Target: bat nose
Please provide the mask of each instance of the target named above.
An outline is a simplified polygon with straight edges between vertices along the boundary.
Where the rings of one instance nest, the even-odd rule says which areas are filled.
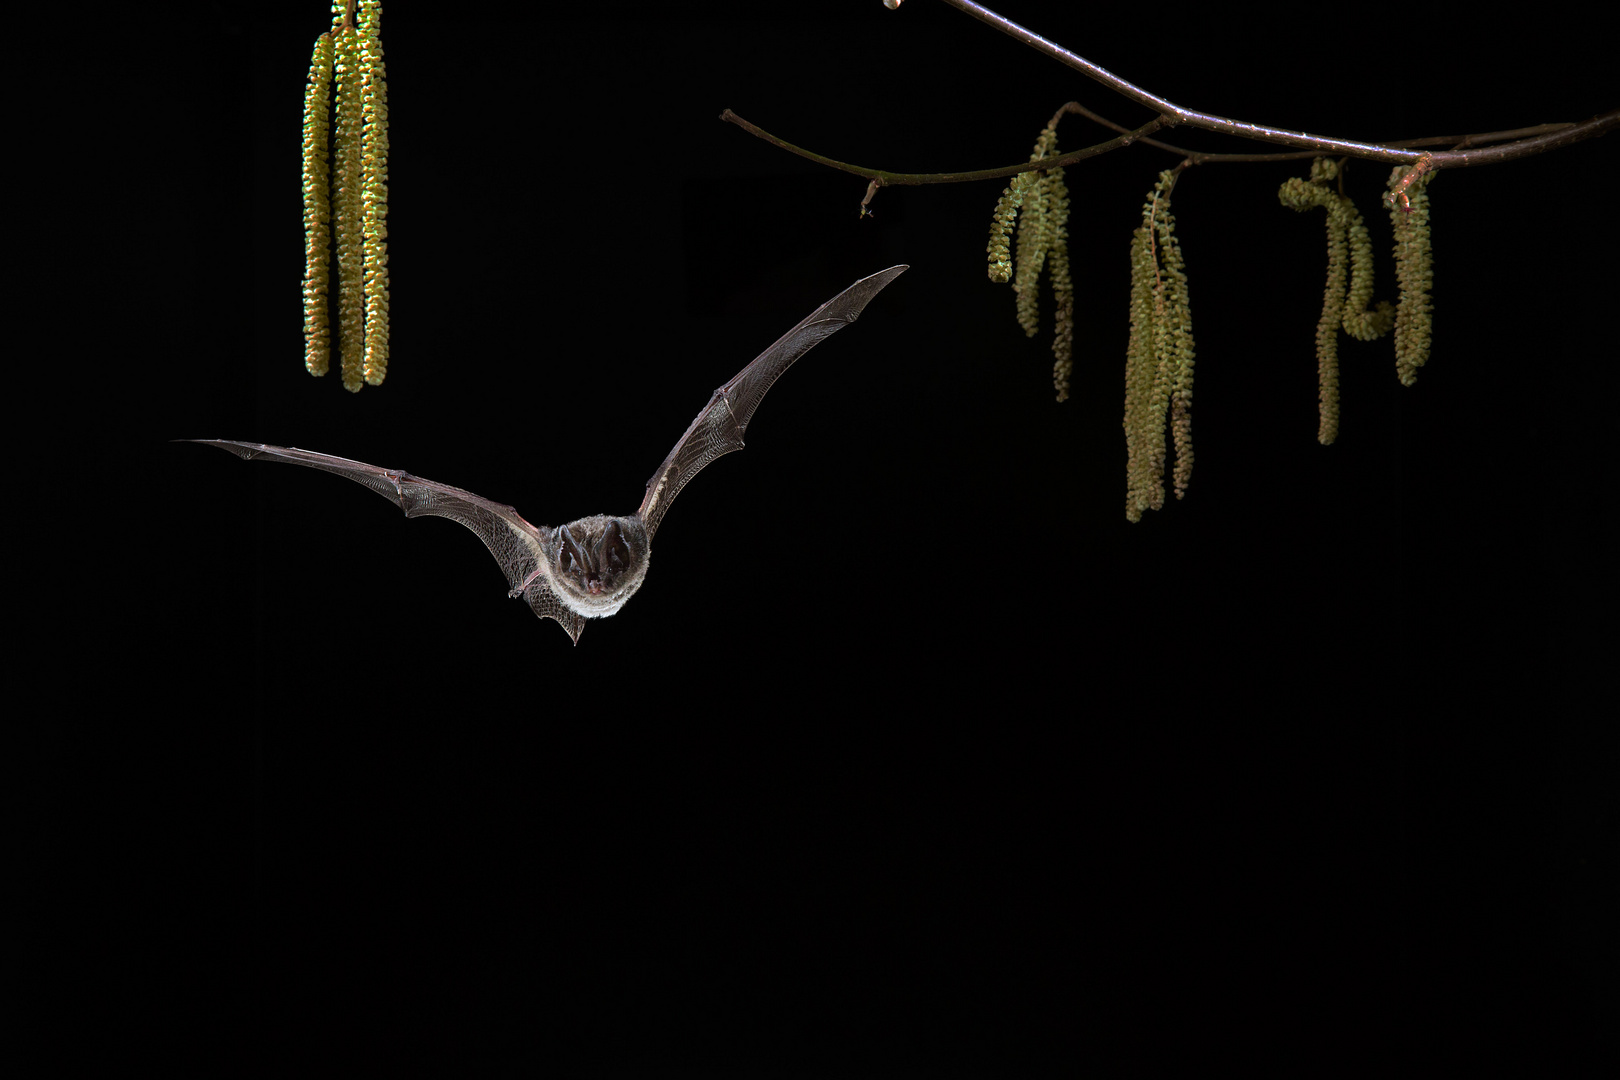
[[[599,595],[603,590],[602,583],[599,575],[595,573],[591,573],[586,576],[585,583],[588,593],[592,595]]]

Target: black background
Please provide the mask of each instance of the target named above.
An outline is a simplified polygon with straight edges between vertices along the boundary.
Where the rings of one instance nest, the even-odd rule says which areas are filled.
[[[1167,153],[1140,146],[1069,170],[1077,329],[1073,399],[1052,402],[1048,339],[1018,332],[1010,289],[985,280],[983,247],[999,183],[885,189],[858,221],[864,182],[793,157],[716,119],[726,106],[795,143],[845,161],[910,172],[1019,162],[1054,109],[1072,97],[1132,126],[1146,113],[943,4],[598,4],[578,18],[484,5],[447,16],[401,5],[384,19],[390,94],[393,353],[387,385],[352,396],[300,366],[299,98],[324,8],[98,29],[120,62],[63,94],[99,123],[89,224],[104,258],[62,281],[100,301],[57,325],[71,357],[34,401],[71,400],[58,431],[100,431],[72,479],[35,488],[55,597],[31,636],[23,680],[45,687],[19,771],[26,941],[42,946],[24,984],[47,1054],[349,1070],[444,1060],[474,1069],[880,1075],[1203,1059],[1312,1067],[1403,1050],[1568,1065],[1612,1039],[1618,994],[1611,777],[1607,577],[1615,138],[1435,181],[1435,351],[1413,389],[1396,383],[1389,342],[1344,344],[1342,437],[1317,446],[1313,344],[1324,266],[1321,219],[1281,209],[1276,187],[1306,164],[1210,165],[1185,174],[1174,194],[1197,330],[1196,473],[1188,500],[1126,524],[1120,422],[1130,229]],[[1242,119],[1366,140],[1471,132],[1582,118],[1615,105],[1611,46],[1552,8],[1489,26],[1434,4],[1332,28],[1203,10],[1166,15],[1007,3],[1001,11],[1174,102]],[[416,472],[512,504],[537,523],[633,510],[653,469],[713,388],[850,281],[900,261],[913,268],[776,386],[737,453],[687,488],[660,533],[649,584],[619,617],[590,624],[577,646],[515,602],[473,536],[439,519],[410,522],[351,483],[165,440],[214,436],[306,447]],[[1384,167],[1353,164],[1348,181],[1385,253]],[[1186,129],[1168,139],[1205,150],[1235,145]],[[1071,116],[1063,147],[1106,137]]]

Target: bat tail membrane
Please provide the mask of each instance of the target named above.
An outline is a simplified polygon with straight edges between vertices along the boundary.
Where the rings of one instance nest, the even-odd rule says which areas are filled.
[[[543,620],[550,619],[556,621],[569,636],[576,646],[586,624],[586,617],[567,608],[543,581],[538,581],[533,585],[523,590],[522,596],[536,615]]]

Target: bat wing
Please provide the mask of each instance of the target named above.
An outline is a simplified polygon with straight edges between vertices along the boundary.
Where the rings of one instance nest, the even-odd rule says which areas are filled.
[[[353,460],[299,449],[224,440],[185,440],[215,446],[247,460],[259,459],[298,464],[343,476],[361,484],[399,506],[407,517],[438,516],[458,522],[476,534],[495,558],[509,581],[510,595],[521,594],[538,617],[556,619],[576,642],[586,620],[563,604],[552,589],[545,574],[538,572],[554,530],[529,524],[510,506],[493,502],[465,490],[427,480],[402,471],[386,469]]]
[[[909,268],[904,263],[858,281],[821,306],[745,367],[738,375],[716,391],[648,483],[639,512],[650,540],[677,493],[705,466],[726,453],[744,448],[743,431],[768,389],[801,356],[832,333],[855,321],[864,308],[884,287]]]

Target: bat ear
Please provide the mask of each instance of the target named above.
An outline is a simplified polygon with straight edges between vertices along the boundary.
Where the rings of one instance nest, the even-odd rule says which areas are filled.
[[[566,526],[562,526],[559,530],[560,544],[558,559],[558,569],[568,571],[583,563],[582,552]],[[577,631],[574,635],[577,643]]]
[[[622,572],[628,568],[631,558],[629,546],[623,537],[619,522],[613,521],[606,529],[598,548],[598,565],[617,572]]]

